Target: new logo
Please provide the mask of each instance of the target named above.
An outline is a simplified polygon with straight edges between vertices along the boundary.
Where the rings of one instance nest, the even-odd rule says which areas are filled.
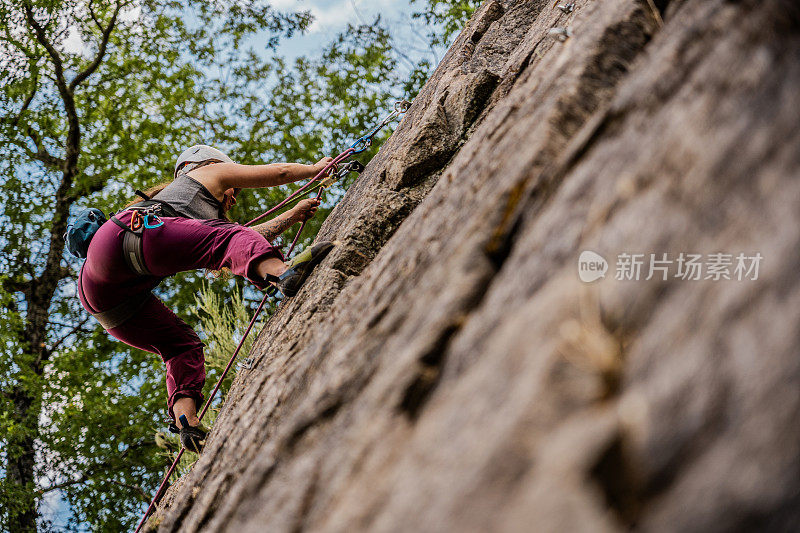
[[[608,263],[603,257],[596,253],[588,250],[582,252],[579,257],[578,272],[581,282],[589,283],[605,277],[605,274],[608,270]]]

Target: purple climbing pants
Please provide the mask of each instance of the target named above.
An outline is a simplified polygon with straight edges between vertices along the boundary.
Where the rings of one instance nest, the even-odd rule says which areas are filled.
[[[265,280],[258,278],[257,267],[262,260],[271,257],[283,259],[282,254],[257,232],[225,220],[203,220],[163,217],[162,227],[145,229],[143,233],[143,252],[145,264],[154,276],[138,276],[128,267],[123,257],[122,244],[124,230],[111,221],[105,222],[92,239],[80,277],[82,290],[78,291],[83,307],[93,313],[109,310],[135,294],[153,289],[163,278],[181,271],[228,268],[235,274],[243,276],[260,288],[265,288]],[[167,404],[170,417],[175,400],[182,397],[194,398],[198,405],[203,401],[202,389],[205,379],[203,344],[195,332],[154,296],[151,296],[134,317],[108,332],[114,337],[131,346],[160,355],[166,366]],[[126,225],[130,223],[131,211],[125,211],[116,217]]]

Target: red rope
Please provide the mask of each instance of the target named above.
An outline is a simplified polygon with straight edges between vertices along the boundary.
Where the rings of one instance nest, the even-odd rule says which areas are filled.
[[[219,389],[223,381],[233,364],[264,306],[270,294],[266,292],[250,322],[244,334],[208,399],[205,403],[198,417],[201,421],[208,409],[212,401]],[[153,510],[164,489],[169,478],[173,473],[185,450],[186,449],[182,447],[167,472],[149,506],[146,512],[139,523],[135,531],[138,533],[145,522]]]

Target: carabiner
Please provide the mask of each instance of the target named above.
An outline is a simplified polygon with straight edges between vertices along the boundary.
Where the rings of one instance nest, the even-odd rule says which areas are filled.
[[[394,107],[395,111],[399,113],[403,113],[407,112],[410,108],[411,104],[412,103],[407,100],[403,99],[404,100],[398,101],[396,102]]]
[[[144,216],[144,228],[151,229],[160,227],[165,223],[156,215],[151,213]],[[150,217],[156,218],[157,224],[150,224],[149,221]]]
[[[142,217],[139,211],[133,210],[130,223],[130,229],[135,232],[141,228],[142,224]]]
[[[383,128],[404,113],[407,112],[412,103],[404,99],[399,101],[395,102],[393,111],[386,116],[377,126],[353,143],[350,148],[354,150],[353,154],[361,153],[371,146],[373,137]]]
[[[357,154],[362,152],[371,146],[372,142],[371,134],[360,138],[353,143],[350,148],[354,150],[353,154]]]

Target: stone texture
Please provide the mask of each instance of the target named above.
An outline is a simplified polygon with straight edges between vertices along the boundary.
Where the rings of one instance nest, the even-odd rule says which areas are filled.
[[[156,517],[160,531],[614,531],[633,528],[649,531],[797,530],[800,525],[800,253],[800,14],[794,1],[577,1],[574,13],[564,14],[547,1],[489,0],[478,11],[415,102],[408,115],[324,225],[318,238],[342,241],[297,296],[283,304],[260,335],[252,353],[256,366],[239,374],[205,450],[190,474],[168,492]],[[616,281],[612,274],[588,286],[576,277],[578,255],[589,248],[612,260],[620,253],[760,253],[764,256],[758,281]],[[547,34],[555,26],[572,28],[573,36],[562,44]]]

